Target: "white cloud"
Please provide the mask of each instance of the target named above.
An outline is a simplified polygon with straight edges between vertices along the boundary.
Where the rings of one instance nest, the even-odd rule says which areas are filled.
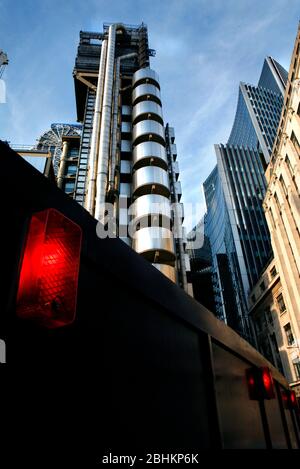
[[[288,65],[296,32],[299,9],[298,0],[278,0],[225,0],[171,0],[164,2],[157,0],[122,1],[89,0],[83,1],[32,0],[30,6],[20,0],[15,0],[13,9],[10,1],[0,0],[0,27],[3,36],[1,46],[9,53],[10,63],[6,74],[9,103],[0,109],[1,127],[1,136],[17,143],[31,143],[54,121],[75,121],[75,101],[72,72],[80,30],[101,30],[103,22],[118,21],[133,24],[143,21],[149,25],[149,46],[157,50],[157,57],[152,59],[152,65],[160,75],[162,92],[164,117],[175,129],[184,201],[203,203],[201,185],[215,165],[214,143],[227,142],[233,121],[237,101],[239,81],[257,82],[265,55],[271,55]]]

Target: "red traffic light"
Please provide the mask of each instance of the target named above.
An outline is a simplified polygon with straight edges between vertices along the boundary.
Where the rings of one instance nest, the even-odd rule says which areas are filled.
[[[52,208],[32,215],[30,222],[22,258],[17,297],[16,311],[19,317],[34,320],[49,328],[59,327],[73,322],[75,317],[81,245],[81,228],[58,211]]]
[[[246,374],[247,382],[248,386],[249,398],[253,400],[271,399],[275,398],[275,395],[273,379],[270,371],[268,367],[264,367],[258,368],[253,367],[246,370]]]

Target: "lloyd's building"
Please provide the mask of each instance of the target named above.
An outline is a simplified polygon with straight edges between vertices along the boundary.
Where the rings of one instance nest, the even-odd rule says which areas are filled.
[[[103,31],[98,33],[81,31],[74,72],[77,118],[82,124],[82,133],[78,161],[78,167],[72,190],[73,198],[82,205],[98,220],[103,220],[105,204],[111,204],[114,223],[114,233],[150,262],[165,275],[191,294],[191,286],[186,279],[189,268],[188,256],[185,252],[185,238],[182,234],[183,206],[181,202],[181,185],[178,179],[179,175],[176,146],[174,142],[174,129],[168,125],[164,126],[159,78],[156,72],[149,67],[149,57],[156,53],[148,47],[148,34],[146,25],[104,24]]]

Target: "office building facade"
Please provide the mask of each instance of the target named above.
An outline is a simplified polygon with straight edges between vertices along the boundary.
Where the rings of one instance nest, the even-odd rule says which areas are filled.
[[[254,341],[254,332],[248,318],[248,309],[247,300],[249,293],[272,256],[270,237],[263,210],[262,203],[266,190],[266,182],[264,174],[269,161],[283,103],[283,93],[287,75],[283,68],[272,57],[266,57],[257,87],[240,82],[237,109],[231,133],[226,145],[214,145],[218,164],[204,184],[204,188],[209,222],[208,233],[211,241],[215,283],[215,296],[219,312],[218,316],[228,322],[228,315],[232,315],[230,325],[249,340]],[[222,253],[223,265],[226,259],[227,268],[220,268],[218,259]],[[231,296],[230,307],[226,307],[224,299],[225,294]],[[229,275],[232,283],[227,284]],[[229,294],[232,288],[235,294]]]
[[[193,289],[193,295],[196,300],[208,309],[214,313],[216,313],[215,308],[212,271],[212,262],[210,242],[206,234],[206,230],[207,216],[205,215],[192,230],[187,234],[187,253],[189,254],[191,270],[189,274]],[[196,242],[196,236],[197,238],[197,245]]]
[[[249,315],[254,325],[256,336],[256,344],[259,351],[284,374],[289,383],[297,390],[300,398],[300,366],[299,343],[293,310],[287,305],[286,292],[277,269],[276,262],[276,258],[272,260],[258,280],[251,291],[249,297]]]
[[[285,87],[287,80],[287,72],[271,57],[267,57],[264,62],[260,78],[257,86],[244,83],[240,83],[237,108],[234,122],[230,136],[227,143],[228,145],[249,147],[249,148],[258,149],[262,155],[262,163],[265,169],[269,161],[279,122],[283,103],[283,99]]]
[[[266,172],[266,177],[268,184],[267,190],[264,200],[264,208],[270,232],[276,267],[280,276],[287,315],[282,319],[284,328],[289,323],[294,340],[292,354],[292,361],[296,369],[299,365],[300,357],[300,214],[300,27],[299,27],[292,56],[285,95],[283,109],[269,166]],[[292,385],[297,385],[300,397],[300,377],[294,369]]]
[[[247,321],[246,316],[247,306],[245,296],[243,293],[243,281],[242,272],[239,267],[239,262],[242,262],[238,258],[239,251],[237,250],[232,228],[230,223],[229,214],[226,203],[218,166],[216,166],[203,184],[205,199],[207,208],[206,221],[206,234],[210,241],[212,261],[212,276],[216,316],[225,322],[234,329],[247,340],[251,340],[251,333]]]
[[[82,131],[77,174],[74,183],[74,199],[86,208],[96,219],[103,221],[109,203],[111,207],[114,223],[113,234],[119,237],[148,260],[165,275],[191,293],[191,286],[186,279],[189,262],[185,249],[185,241],[182,233],[183,207],[180,201],[181,193],[174,129],[168,125],[164,126],[159,78],[156,72],[149,67],[150,56],[156,54],[148,46],[148,34],[146,25],[135,26],[120,24],[104,24],[103,33],[81,32],[79,45],[74,70],[75,90],[78,122],[82,122]]]

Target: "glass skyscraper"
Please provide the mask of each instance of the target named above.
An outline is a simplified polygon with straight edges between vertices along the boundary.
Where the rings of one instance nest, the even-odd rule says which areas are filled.
[[[243,283],[247,280],[242,278],[243,273],[245,269],[241,270],[238,263],[243,262],[243,258],[238,259],[239,252],[236,248],[233,231],[230,223],[229,214],[225,201],[223,189],[217,165],[204,183],[204,190],[207,208],[208,208],[206,217],[205,232],[209,239],[211,247],[212,263],[212,277],[216,316],[249,340],[250,333],[244,319],[246,314],[246,305],[245,296],[243,293]]]
[[[214,145],[218,163],[204,184],[204,190],[207,208],[207,234],[210,240],[212,252],[214,287],[217,315],[250,341],[251,333],[247,315],[247,296],[251,287],[255,284],[261,272],[272,255],[269,233],[262,206],[262,202],[266,191],[265,170],[269,161],[282,109],[284,89],[288,73],[272,57],[267,57],[264,62],[260,78],[257,86],[240,83],[237,108],[231,133],[226,145]]]

